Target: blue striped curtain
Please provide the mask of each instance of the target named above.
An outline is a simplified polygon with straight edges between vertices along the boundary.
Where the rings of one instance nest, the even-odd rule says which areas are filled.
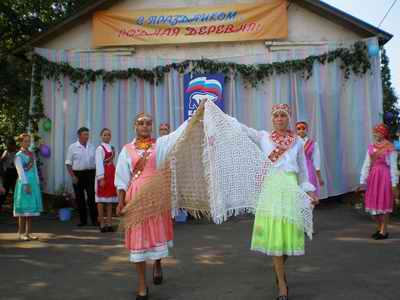
[[[372,69],[363,76],[352,76],[346,81],[338,62],[325,65],[315,64],[312,77],[307,80],[298,74],[288,74],[276,76],[255,88],[247,87],[240,77],[232,78],[226,82],[224,91],[225,111],[246,125],[259,129],[271,129],[270,110],[273,103],[289,103],[293,108],[292,125],[298,120],[306,120],[310,125],[310,136],[316,139],[320,146],[322,161],[322,174],[325,179],[326,184],[322,191],[322,197],[337,195],[351,191],[357,186],[361,167],[367,147],[372,138],[371,128],[382,119],[382,93],[380,69],[380,60],[379,56],[371,57]],[[113,133],[112,144],[119,149],[134,138],[132,122],[137,113],[144,111],[153,115],[155,136],[160,123],[170,123],[173,130],[183,122],[183,75],[173,71],[158,85],[152,85],[142,80],[122,80],[104,87],[102,81],[98,81],[86,87],[82,87],[75,93],[68,78],[61,78],[61,85],[53,80],[43,80],[45,112],[54,124],[50,133],[40,132],[41,136],[52,149],[52,156],[45,160],[44,170],[45,188],[46,192],[54,192],[65,184],[70,186],[70,180],[64,165],[68,145],[76,141],[76,130],[83,125],[91,129],[91,143],[99,144],[99,132],[104,127],[110,128]],[[44,49],[34,49],[37,53],[52,61],[67,62],[73,66],[82,68],[116,70],[132,67],[142,67],[149,68],[178,61],[151,57],[130,57],[101,53],[89,53],[73,51]],[[300,49],[290,49],[286,51],[266,51],[265,55],[218,58],[218,60],[249,64],[281,61],[321,54],[343,45],[329,43],[325,45]],[[377,46],[377,40],[374,38],[365,40],[368,44]]]

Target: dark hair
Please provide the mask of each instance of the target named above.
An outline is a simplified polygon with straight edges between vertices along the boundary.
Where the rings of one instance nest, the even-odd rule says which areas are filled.
[[[111,130],[108,128],[103,128],[100,133],[100,137],[105,131],[109,131],[111,134]]]
[[[7,141],[7,146],[16,146],[16,142],[14,138],[8,138]]]
[[[79,137],[81,133],[85,132],[89,132],[89,129],[86,127],[82,127],[77,130],[77,134]]]

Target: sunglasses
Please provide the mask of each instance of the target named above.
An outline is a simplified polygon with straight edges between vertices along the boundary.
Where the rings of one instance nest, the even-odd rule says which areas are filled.
[[[148,126],[152,126],[152,121],[150,120],[140,120],[135,123],[140,126],[146,126],[144,125]]]

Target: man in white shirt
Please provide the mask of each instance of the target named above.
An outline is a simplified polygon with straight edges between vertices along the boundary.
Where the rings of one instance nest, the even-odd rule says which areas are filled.
[[[78,137],[78,141],[69,146],[65,163],[72,180],[80,217],[80,222],[78,226],[87,226],[87,215],[85,197],[85,190],[87,195],[87,201],[89,208],[90,218],[93,226],[98,226],[97,213],[95,199],[95,147],[88,142],[89,138],[89,129],[85,127],[81,127],[77,132]]]

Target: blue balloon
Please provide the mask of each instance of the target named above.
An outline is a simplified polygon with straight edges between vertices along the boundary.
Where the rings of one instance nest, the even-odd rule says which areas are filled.
[[[392,112],[386,112],[384,116],[386,121],[391,121],[393,119],[394,115]]]
[[[368,53],[370,57],[374,57],[379,55],[379,52],[380,50],[378,46],[374,44],[370,44],[372,45],[368,45]]]

